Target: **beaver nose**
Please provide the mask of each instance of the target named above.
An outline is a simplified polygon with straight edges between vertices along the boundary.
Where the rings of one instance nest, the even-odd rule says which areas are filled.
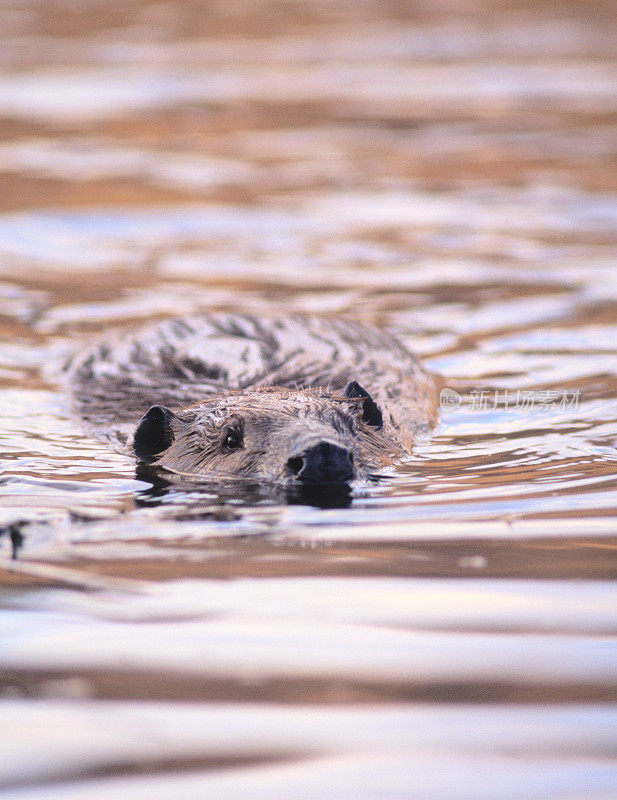
[[[346,482],[354,478],[353,457],[351,453],[343,447],[328,441],[321,441],[304,450],[300,453],[289,458],[287,464],[291,472],[296,475],[301,481],[315,483]]]

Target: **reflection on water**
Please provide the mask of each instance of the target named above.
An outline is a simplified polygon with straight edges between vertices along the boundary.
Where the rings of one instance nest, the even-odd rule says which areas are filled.
[[[0,56],[0,522],[2,737],[0,783],[7,797],[278,797],[543,798],[612,798],[616,797],[617,577],[617,66],[614,4],[517,4],[493,0],[479,12],[471,6],[290,3],[148,4],[133,0],[123,4],[4,4]],[[332,494],[290,496],[266,486],[185,481],[140,470],[79,426],[56,380],[56,367],[69,351],[124,325],[206,310],[346,315],[392,329],[446,381],[440,424],[408,460],[375,482]]]
[[[230,479],[222,483],[155,470],[146,466],[137,466],[136,477],[149,483],[149,488],[136,494],[136,506],[153,508],[164,503],[168,505],[175,504],[181,509],[174,519],[185,514],[191,508],[203,509],[204,505],[214,501],[222,506],[231,503],[252,506],[262,503],[288,503],[292,505],[306,505],[321,509],[334,508],[348,508],[353,500],[352,487],[346,484],[318,485],[314,486],[301,484],[288,486],[273,484],[258,483],[241,479]]]

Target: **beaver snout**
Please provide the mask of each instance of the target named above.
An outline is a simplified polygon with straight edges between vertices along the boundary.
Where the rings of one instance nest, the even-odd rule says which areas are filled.
[[[346,483],[354,478],[353,454],[340,445],[327,441],[320,441],[305,448],[300,452],[289,458],[287,462],[288,469],[302,481],[308,483]]]

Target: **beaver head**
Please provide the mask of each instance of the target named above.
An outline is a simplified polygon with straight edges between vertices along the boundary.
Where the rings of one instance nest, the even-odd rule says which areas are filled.
[[[282,388],[254,389],[232,392],[210,398],[198,405],[175,412],[156,404],[142,418],[134,434],[133,447],[139,462],[181,473],[209,477],[230,477],[256,479],[276,483],[299,483],[303,484],[344,483],[367,475],[369,469],[383,464],[396,448],[395,440],[384,431],[383,415],[368,393],[352,380],[338,396],[321,390],[296,391]]]

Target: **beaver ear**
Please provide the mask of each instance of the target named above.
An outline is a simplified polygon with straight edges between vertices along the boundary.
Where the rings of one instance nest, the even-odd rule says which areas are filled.
[[[163,406],[155,405],[150,408],[140,421],[134,435],[133,447],[139,460],[144,463],[150,463],[156,460],[156,456],[168,448],[174,442],[174,435],[172,427],[172,420],[177,418],[170,410]]]
[[[378,429],[383,426],[383,416],[381,411],[367,391],[355,381],[350,381],[343,391],[344,397],[355,398],[353,397],[365,398],[363,405],[363,413],[362,418],[364,422]]]

